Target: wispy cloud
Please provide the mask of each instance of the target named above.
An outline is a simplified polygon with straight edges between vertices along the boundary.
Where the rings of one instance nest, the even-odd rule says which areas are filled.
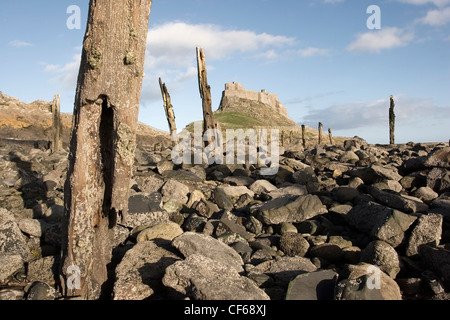
[[[312,47],[309,47],[305,49],[301,49],[297,51],[298,54],[303,57],[326,56],[328,56],[332,53],[331,52],[329,49],[325,49]]]
[[[76,54],[72,56],[72,60],[64,65],[60,65],[43,63],[40,63],[45,66],[44,71],[49,73],[54,74],[54,77],[49,80],[52,82],[62,84],[63,88],[72,90],[76,87],[81,58],[81,54]]]
[[[344,91],[340,91],[322,92],[317,94],[305,97],[300,98],[296,98],[290,99],[284,102],[284,105],[288,105],[301,104],[307,102],[315,101],[321,99],[325,98],[344,93]]]
[[[414,38],[414,33],[405,31],[396,27],[387,27],[377,31],[372,31],[364,33],[357,35],[357,39],[348,46],[347,49],[348,51],[359,52],[375,52],[377,53],[383,50],[390,49],[398,47],[403,47],[409,44]]]
[[[10,42],[9,41],[9,46],[10,46],[18,48],[27,47],[32,47],[33,45],[32,43],[19,40],[14,40]]]
[[[450,7],[446,7],[448,8],[432,10],[428,11],[426,16],[418,20],[420,22],[424,24],[427,24],[431,26],[442,26],[448,23],[450,23]]]
[[[310,110],[308,114],[304,117],[305,124],[314,125],[320,121],[337,130],[356,129],[358,128],[384,126],[388,123],[388,111],[390,103],[389,98],[366,102],[353,102],[342,104],[333,105],[328,108],[317,110]],[[429,119],[450,119],[450,106],[444,107],[438,106],[430,99],[414,98],[396,94],[395,99],[396,108],[395,109],[397,121],[405,125],[423,121]]]
[[[444,7],[450,4],[450,0],[397,0],[400,2],[415,5],[422,5],[433,4],[438,7]]]

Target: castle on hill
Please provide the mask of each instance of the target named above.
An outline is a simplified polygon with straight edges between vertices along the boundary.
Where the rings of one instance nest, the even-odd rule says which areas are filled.
[[[277,112],[282,115],[288,117],[287,108],[283,107],[282,103],[278,99],[276,94],[267,93],[264,89],[260,92],[245,90],[244,86],[238,83],[234,82],[232,83],[227,83],[225,86],[225,90],[223,93],[221,105],[220,109],[223,109],[224,105],[232,103],[237,103],[241,99],[253,101],[265,104],[271,107]]]

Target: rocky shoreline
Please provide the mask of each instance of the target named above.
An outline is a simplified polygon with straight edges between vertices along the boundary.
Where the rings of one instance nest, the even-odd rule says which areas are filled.
[[[275,176],[261,176],[258,168],[252,165],[175,166],[170,160],[170,149],[157,151],[141,147],[136,151],[134,175],[130,187],[129,212],[126,224],[117,226],[109,282],[104,291],[103,299],[127,300],[160,299],[228,300],[446,300],[450,298],[450,149],[446,144],[411,143],[391,146],[371,145],[356,137],[339,146],[313,146],[305,150],[286,147],[280,158],[280,169]],[[40,145],[17,144],[13,141],[0,141],[0,300],[61,300],[58,290],[58,274],[61,238],[61,223],[64,213],[63,189],[67,167],[67,150],[52,154]]]

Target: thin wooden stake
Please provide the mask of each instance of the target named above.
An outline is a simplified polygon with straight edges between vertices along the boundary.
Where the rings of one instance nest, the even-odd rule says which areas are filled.
[[[60,151],[62,148],[62,125],[60,115],[60,97],[59,92],[58,94],[54,96],[54,99],[52,105],[53,124],[52,125],[53,130],[53,135],[51,145],[51,152],[54,153]]]
[[[305,133],[306,129],[305,125],[302,125],[302,140],[303,148],[306,149],[306,140]]]
[[[211,135],[212,131],[216,129],[216,124],[213,115],[212,108],[211,89],[208,83],[207,78],[207,73],[205,59],[205,54],[203,49],[199,47],[196,48],[197,54],[198,76],[200,95],[202,100],[203,114],[203,134],[207,133],[207,141],[205,141],[205,146],[207,146],[215,141],[215,137]]]
[[[391,94],[390,99],[389,120],[390,139],[390,143],[391,145],[395,144],[395,120],[396,116],[395,115],[394,109],[395,107],[394,98]]]
[[[159,77],[159,82],[163,99],[164,107],[168,123],[171,136],[172,143],[172,147],[178,144],[177,128],[176,127],[175,116],[171,102],[171,99],[167,88],[165,83],[162,83],[161,77],[160,79]]]

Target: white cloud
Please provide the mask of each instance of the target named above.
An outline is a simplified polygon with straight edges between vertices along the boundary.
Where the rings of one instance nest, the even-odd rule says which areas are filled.
[[[81,54],[77,54],[72,56],[72,60],[63,66],[59,65],[55,65],[43,63],[45,66],[44,71],[50,73],[57,75],[49,80],[52,82],[62,84],[65,89],[72,89],[76,88],[77,80],[80,64],[81,58]]]
[[[28,42],[18,40],[14,40],[10,42],[9,41],[9,45],[13,47],[19,48],[24,47],[29,47],[33,46],[33,44]]]
[[[322,56],[326,56],[330,55],[330,50],[328,49],[324,49],[312,47],[309,47],[305,49],[301,49],[297,51],[302,57],[307,57]]]
[[[289,37],[272,35],[265,33],[258,34],[252,31],[238,30],[225,30],[221,27],[217,25],[207,24],[189,24],[182,22],[172,22],[150,29],[148,36],[146,68],[153,69],[164,67],[177,67],[186,68],[192,65],[192,62],[195,57],[195,49],[198,45],[205,50],[205,54],[208,61],[223,59],[233,54],[238,53],[255,52],[293,44],[295,40]]]
[[[334,4],[336,3],[340,3],[344,1],[345,0],[324,0],[324,3]]]
[[[420,5],[433,4],[438,7],[443,7],[450,4],[450,0],[397,0],[403,3],[405,3],[415,5]]]
[[[146,55],[145,68],[147,76],[144,81],[142,98],[143,102],[162,99],[158,83],[158,76],[170,86],[171,93],[175,93],[182,88],[185,82],[193,79],[197,76],[196,47],[202,47],[205,51],[208,72],[215,69],[212,63],[230,58],[238,54],[268,62],[276,61],[282,55],[283,47],[295,45],[295,39],[288,37],[255,32],[246,30],[240,30],[226,29],[218,25],[210,24],[191,24],[183,22],[169,22],[169,23],[149,28]]]
[[[356,40],[350,44],[347,48],[348,51],[363,52],[379,52],[382,50],[405,46],[414,39],[414,33],[405,31],[395,27],[389,27],[376,31],[372,31],[358,35]]]
[[[450,23],[450,7],[446,7],[448,8],[427,11],[429,12],[427,14],[424,18],[418,20],[418,21],[431,26],[437,26],[446,25],[444,24]]]

